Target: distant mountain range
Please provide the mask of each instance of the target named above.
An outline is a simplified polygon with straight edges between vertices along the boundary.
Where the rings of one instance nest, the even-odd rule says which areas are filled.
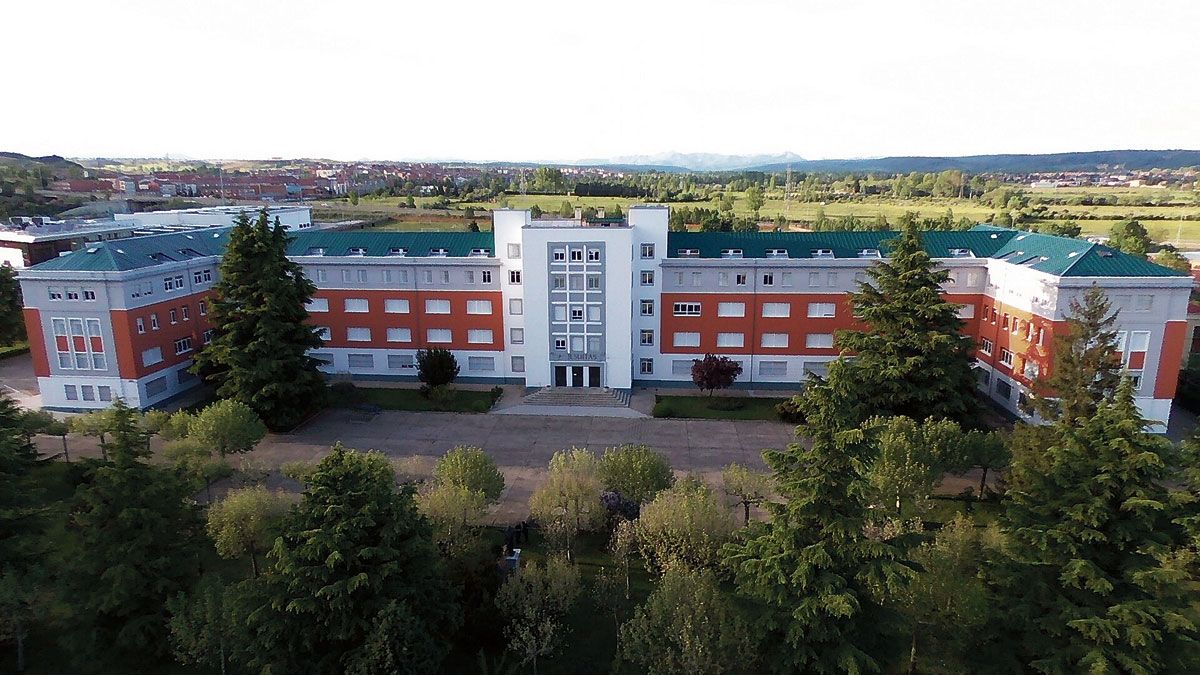
[[[973,173],[992,172],[1022,173],[1111,169],[1118,167],[1129,170],[1158,168],[1170,169],[1200,165],[1200,150],[1111,150],[1103,151],[1043,154],[1005,154],[952,157],[914,156],[850,159],[807,160],[793,153],[770,155],[725,155],[698,153],[664,153],[656,155],[616,157],[607,160],[599,159],[580,160],[579,165],[641,168],[671,171],[736,171],[740,170],[783,171],[789,168],[801,172],[861,172],[874,171],[890,173],[927,172],[958,169]]]
[[[5,166],[28,169],[38,165],[48,166],[58,174],[62,173],[72,168],[83,169],[80,165],[57,155],[38,157],[33,157],[13,152],[0,151],[0,166]]]

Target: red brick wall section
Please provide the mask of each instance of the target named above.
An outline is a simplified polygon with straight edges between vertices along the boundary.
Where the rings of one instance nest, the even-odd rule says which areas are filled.
[[[1154,399],[1170,399],[1175,397],[1178,383],[1178,375],[1182,365],[1187,329],[1187,321],[1168,321],[1165,327],[1154,391]]]
[[[210,292],[206,291],[164,301],[132,310],[115,310],[110,313],[120,376],[125,379],[135,379],[185,362],[193,358],[198,350],[203,346],[202,333],[212,327],[207,316],[200,316],[198,304],[202,299],[211,305]],[[153,347],[159,347],[163,357],[162,361],[148,367],[142,365],[142,352]],[[180,355],[175,354],[174,341],[187,336],[192,336],[192,350]],[[138,334],[136,327],[136,318],[143,318],[146,330],[145,334]],[[158,314],[159,330],[152,330],[150,318],[151,313]],[[172,326],[169,319],[170,309],[176,309],[178,322]],[[187,305],[190,319],[183,321],[182,308]]]
[[[39,377],[49,377],[51,373],[44,341],[46,328],[42,324],[39,311],[33,308],[24,308],[23,312],[27,335],[34,367],[35,375]]]
[[[457,350],[499,351],[505,348],[503,313],[505,309],[501,291],[409,291],[387,290],[344,290],[322,289],[314,296],[328,300],[329,312],[311,312],[309,321],[312,325],[330,328],[330,339],[326,341],[326,346],[338,348],[413,349],[436,347]],[[450,300],[450,314],[425,314],[426,299]],[[428,344],[425,332],[430,329],[450,329],[452,339],[450,343]],[[347,340],[347,330],[350,326],[370,328],[371,342],[351,342]],[[411,332],[412,342],[387,342],[387,328],[408,328]],[[489,344],[468,343],[468,333],[470,329],[491,330],[493,342]],[[492,314],[467,314],[468,300],[487,300],[491,302]],[[367,313],[348,313],[344,311],[345,299],[367,299],[369,309]],[[409,301],[409,313],[385,313],[386,299],[403,299]]]

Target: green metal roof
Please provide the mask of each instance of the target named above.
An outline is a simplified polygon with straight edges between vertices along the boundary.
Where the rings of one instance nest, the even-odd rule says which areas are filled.
[[[981,225],[967,231],[930,231],[922,233],[924,248],[933,258],[951,258],[950,249],[969,249],[975,257],[1000,259],[1058,276],[1081,277],[1103,276],[1112,277],[1163,277],[1188,275],[1112,248],[1082,240]],[[789,258],[814,258],[818,249],[831,250],[835,259],[857,258],[863,249],[878,249],[886,256],[890,248],[888,243],[900,233],[893,231],[838,231],[834,232],[673,232],[668,234],[668,258],[678,258],[682,249],[698,250],[700,258],[720,258],[723,249],[741,249],[743,258],[767,258],[769,249],[787,249]]]
[[[90,243],[76,250],[33,266],[33,270],[105,271],[110,272],[131,270],[201,257],[221,255],[225,248],[231,228],[206,228],[173,233],[124,238]]]
[[[306,255],[314,249],[324,249],[323,256],[345,256],[349,255],[388,256],[391,250],[397,248],[405,249],[407,257],[422,257],[430,255],[431,249],[446,249],[448,257],[468,257],[473,250],[488,250],[488,257],[495,257],[493,232],[377,232],[361,231],[310,231],[297,233],[289,245],[288,254],[294,256]],[[365,249],[365,254],[350,254],[351,249]]]

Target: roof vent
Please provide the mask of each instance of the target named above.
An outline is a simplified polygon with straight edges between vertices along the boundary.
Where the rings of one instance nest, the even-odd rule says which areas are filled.
[[[1028,236],[1023,234],[1018,236],[1015,239],[1018,241],[1022,240]]]
[[[1042,256],[1041,255],[1040,260],[1044,262],[1049,260],[1049,257],[1047,256]]]
[[[1114,255],[1112,251],[1104,250],[1102,250],[1098,252],[1100,256],[1104,257],[1109,258],[1113,257]]]
[[[213,235],[214,238],[218,238],[220,237],[220,233],[218,232],[213,233]]]
[[[991,240],[992,239],[997,239],[998,237],[998,235],[994,233],[990,235]]]
[[[190,234],[185,234],[185,237],[189,239],[194,239],[194,237]]]
[[[117,247],[116,252],[120,254],[124,254],[126,252],[122,249],[118,248]]]
[[[1072,251],[1066,255],[1070,258],[1075,257],[1079,254],[1078,253],[1077,251]]]
[[[92,254],[96,253],[99,249],[92,247],[94,248],[87,248],[86,253]]]

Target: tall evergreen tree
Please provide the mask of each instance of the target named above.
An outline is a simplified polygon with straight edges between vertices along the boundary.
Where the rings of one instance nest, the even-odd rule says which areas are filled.
[[[1183,550],[1184,532],[1175,521],[1178,501],[1165,485],[1171,474],[1171,448],[1164,440],[1150,435],[1134,401],[1132,382],[1126,377],[1112,396],[1102,400],[1090,418],[1065,417],[1056,424],[1054,442],[1037,458],[1018,453],[1010,475],[1008,518],[1010,522],[1012,560],[1001,565],[1003,600],[1016,637],[1011,642],[1025,664],[1042,673],[1134,673],[1195,672],[1200,665],[1197,648],[1200,625],[1190,593],[1195,586],[1193,556]]]
[[[71,611],[65,619],[60,641],[81,670],[110,669],[167,654],[168,627],[167,600],[189,587],[197,574],[199,520],[193,507],[187,503],[188,488],[169,471],[145,463],[146,441],[135,411],[118,399],[111,408],[112,428],[105,446],[111,461],[89,461],[86,474],[73,499],[68,520],[68,538],[60,555],[60,599]]]
[[[28,535],[36,529],[32,526],[36,502],[27,476],[35,464],[37,456],[36,450],[25,433],[22,424],[22,412],[6,394],[0,392],[0,571],[9,567],[22,567],[30,561],[31,549]]]
[[[938,267],[924,249],[916,224],[909,222],[892,245],[891,256],[868,269],[871,282],[860,283],[858,291],[850,295],[855,315],[866,325],[860,330],[841,330],[836,337],[837,348],[853,356],[848,368],[830,372],[829,377],[845,376],[848,380],[842,385],[851,388],[852,419],[857,422],[873,415],[900,415],[916,419],[947,419],[972,424],[977,410],[976,383],[972,370],[972,340],[961,333],[963,323],[958,316],[958,305],[944,300],[939,291],[948,279],[948,272]]]
[[[214,330],[213,341],[197,354],[195,370],[215,385],[218,395],[247,404],[272,428],[288,428],[300,422],[324,397],[325,385],[316,360],[307,353],[323,344],[315,328],[307,324],[306,304],[315,293],[315,286],[303,275],[301,266],[286,257],[288,237],[278,219],[272,227],[265,207],[253,223],[242,213],[231,232],[214,293],[210,315]]]
[[[889,653],[898,646],[904,622],[887,604],[915,574],[903,559],[903,541],[868,537],[866,530],[871,493],[866,467],[875,450],[862,430],[846,427],[846,393],[827,385],[812,388],[807,399],[806,422],[800,431],[811,438],[811,447],[793,443],[784,451],[764,451],[764,459],[773,472],[776,488],[784,503],[768,503],[770,522],[751,529],[742,541],[724,546],[725,563],[731,568],[740,591],[765,605],[764,622],[767,667],[776,672],[880,672],[889,661]]]
[[[23,313],[23,301],[19,283],[14,270],[11,265],[4,263],[0,265],[0,345],[7,345],[26,340],[26,332]]]
[[[1113,327],[1117,316],[1103,290],[1093,285],[1084,294],[1082,303],[1072,298],[1066,318],[1067,332],[1055,337],[1052,349],[1053,361],[1049,376],[1039,379],[1035,384],[1032,405],[1043,419],[1071,424],[1080,424],[1094,415],[1098,405],[1115,391],[1120,378],[1120,360],[1114,357],[1116,333]]]
[[[417,512],[410,488],[397,489],[391,466],[383,455],[344,450],[339,444],[321,462],[308,481],[301,501],[284,520],[283,532],[269,555],[270,562],[255,585],[262,603],[248,615],[249,641],[247,652],[252,667],[275,672],[339,673],[346,672],[435,672],[448,647],[447,639],[461,622],[456,590],[448,583],[427,523]]]

